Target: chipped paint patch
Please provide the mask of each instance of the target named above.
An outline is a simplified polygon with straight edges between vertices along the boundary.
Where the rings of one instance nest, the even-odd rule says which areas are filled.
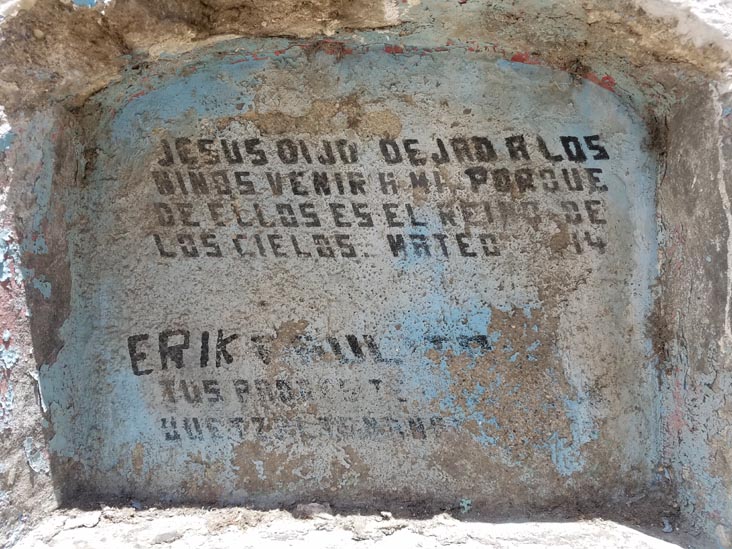
[[[39,444],[34,441],[32,437],[26,437],[23,446],[28,465],[34,472],[39,473],[48,474],[50,471],[50,467],[44,443]]]
[[[20,247],[17,241],[9,229],[0,229],[0,283],[6,283],[14,279],[15,284],[20,285],[24,278],[20,260]]]
[[[0,428],[5,429],[10,428],[14,409],[15,392],[11,378],[14,369],[20,360],[20,354],[16,347],[10,345],[10,339],[9,332],[7,329],[3,336],[3,343],[0,347]],[[7,342],[5,336],[8,335]]]

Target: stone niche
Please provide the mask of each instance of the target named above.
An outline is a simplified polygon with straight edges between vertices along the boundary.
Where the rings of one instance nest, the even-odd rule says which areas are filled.
[[[557,70],[502,60],[491,53],[446,47],[438,51],[340,42],[337,48],[283,47],[281,42],[237,40],[133,69],[92,97],[74,114],[75,136],[66,147],[66,159],[81,158],[78,170],[53,180],[54,234],[65,243],[65,267],[45,266],[49,276],[67,276],[66,321],[56,327],[63,344],[40,370],[41,387],[51,424],[49,444],[56,476],[66,493],[122,494],[179,502],[244,502],[264,506],[320,498],[344,506],[417,501],[437,510],[466,499],[497,511],[626,498],[652,483],[659,457],[657,384],[649,339],[642,328],[651,308],[651,285],[656,275],[655,200],[656,157],[648,150],[645,123],[606,88]]]

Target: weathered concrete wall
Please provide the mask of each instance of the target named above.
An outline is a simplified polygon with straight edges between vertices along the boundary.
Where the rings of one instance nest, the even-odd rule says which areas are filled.
[[[497,60],[489,53],[385,46],[364,35],[362,42],[289,46],[288,42],[223,44],[127,77],[91,99],[82,114],[88,158],[83,172],[57,190],[68,247],[72,285],[68,317],[58,332],[64,349],[41,368],[41,387],[52,421],[51,453],[76,469],[64,484],[111,494],[122,492],[181,500],[278,502],[324,496],[342,504],[388,499],[426,501],[442,507],[466,498],[495,508],[628,497],[652,482],[658,458],[654,371],[646,359],[652,344],[640,327],[650,310],[656,256],[653,217],[655,164],[641,120],[603,88],[545,68]]]
[[[63,343],[49,333],[38,332],[37,327],[58,325],[66,315],[58,300],[69,290],[69,278],[55,278],[56,265],[46,259],[52,257],[62,264],[66,262],[62,253],[56,253],[56,247],[64,242],[65,234],[54,233],[52,226],[57,220],[52,203],[53,169],[67,162],[57,162],[58,155],[63,155],[62,149],[55,146],[60,133],[58,124],[64,119],[63,110],[40,112],[26,124],[19,125],[27,131],[13,132],[3,144],[2,191],[3,230],[2,267],[3,376],[2,395],[2,523],[6,539],[12,541],[21,532],[27,521],[57,506],[51,485],[49,454],[44,434],[48,424],[44,418],[38,380],[38,366],[53,357]],[[26,218],[29,223],[19,230],[17,222]],[[50,294],[51,282],[58,282],[54,296]],[[23,195],[18,195],[8,203],[11,192],[16,190]],[[32,210],[33,219],[23,217]]]
[[[3,143],[11,209],[6,211],[7,325],[4,415],[13,435],[2,443],[12,465],[2,481],[9,488],[4,520],[48,496],[46,449],[39,446],[40,414],[11,415],[11,397],[32,402],[38,375],[56,494],[66,502],[85,493],[199,501],[279,503],[318,497],[344,506],[403,500],[436,508],[461,504],[492,515],[556,508],[594,512],[649,502],[643,513],[672,514],[674,489],[684,516],[729,546],[728,425],[724,410],[725,319],[726,303],[726,211],[722,141],[727,111],[709,86],[725,56],[718,48],[695,49],[680,44],[670,26],[619,4],[539,6],[535,3],[312,4],[302,9],[179,2],[145,5],[123,2],[86,11],[47,1],[9,21],[0,87],[13,129]],[[258,36],[331,34],[341,28],[398,25],[394,30],[366,31],[323,40],[215,38],[229,32]],[[313,170],[327,173],[333,194],[320,195],[311,181]],[[660,234],[653,221],[658,168]],[[657,240],[662,245],[659,283],[655,283]],[[267,176],[285,178],[281,195]],[[189,170],[206,179],[194,189]],[[336,173],[347,183],[340,194]]]
[[[694,518],[695,528],[714,531],[723,547],[732,543],[732,505],[730,480],[732,476],[730,417],[728,398],[730,390],[729,351],[730,339],[730,240],[729,168],[725,159],[730,157],[730,97],[722,95],[712,85],[688,89],[685,99],[668,119],[669,129],[668,155],[664,176],[659,183],[659,198],[661,289],[658,301],[661,339],[665,343],[662,352],[664,408],[664,454],[679,485],[679,501],[687,515]]]

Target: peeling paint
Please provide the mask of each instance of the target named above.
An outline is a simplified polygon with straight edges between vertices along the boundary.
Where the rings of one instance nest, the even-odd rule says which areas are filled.
[[[667,29],[638,12],[622,25],[612,7],[585,5],[559,42],[535,32],[534,12],[464,1],[442,4],[411,1],[383,4],[386,24],[409,19],[400,29],[358,32],[343,40],[252,39],[226,41],[181,54],[178,42],[158,46],[170,52],[128,68],[116,83],[73,75],[98,91],[86,106],[70,109],[90,140],[64,155],[71,129],[59,130],[50,114],[12,128],[0,112],[0,149],[16,160],[32,189],[23,231],[0,231],[0,282],[16,304],[24,281],[37,344],[59,334],[40,359],[41,403],[52,419],[51,457],[74,471],[72,479],[114,494],[122,487],[150,496],[163,493],[173,501],[265,502],[334,493],[343,500],[414,497],[445,500],[465,513],[484,499],[537,504],[637,492],[665,479],[679,483],[685,514],[705,517],[723,544],[730,545],[729,502],[722,487],[730,475],[728,452],[709,440],[725,440],[727,377],[722,370],[730,339],[730,244],[721,237],[732,229],[725,177],[728,139],[704,127],[717,157],[698,162],[696,150],[672,145],[670,182],[663,164],[659,217],[663,289],[670,294],[669,333],[647,319],[653,305],[656,249],[654,177],[664,118],[705,94],[676,91],[697,78],[683,64],[710,71],[718,54],[661,46]],[[415,135],[421,145],[439,135],[487,132],[506,156],[501,137],[540,131],[559,136],[596,135],[612,145],[609,189],[603,197],[611,243],[592,259],[570,255],[578,242],[591,252],[598,240],[578,241],[561,210],[540,222],[518,209],[509,214],[523,222],[494,268],[455,268],[450,261],[428,263],[414,255],[374,264],[374,255],[353,270],[341,263],[297,265],[284,258],[276,268],[254,261],[200,267],[175,265],[151,249],[150,175],[163,139],[254,136],[266,143],[290,135],[306,143],[347,138],[365,147],[385,135],[401,143]],[[303,421],[336,411],[315,435],[288,426],[273,437],[202,441],[203,433],[214,433],[193,396],[212,369],[220,382],[249,375],[255,400],[256,381],[312,377],[329,396],[281,415]],[[201,351],[222,333],[254,331],[269,344],[266,368],[255,357],[197,373],[187,367],[173,379],[186,382],[174,407],[156,385],[130,371],[129,335],[145,334],[146,366],[159,355],[157,336],[164,327],[187,328]],[[10,373],[27,350],[13,319],[0,347],[2,425],[8,425],[15,398]],[[420,224],[408,229],[418,238],[443,233],[446,222],[434,213],[435,198],[416,188],[406,195]],[[339,345],[322,339],[340,330],[354,337],[377,333],[383,362],[338,358],[354,344],[341,333]],[[351,418],[385,416],[384,440],[353,441]],[[27,437],[22,449],[33,472],[48,470],[40,444]],[[440,438],[422,437],[416,412],[444,421]],[[208,407],[214,420],[241,410],[229,402]],[[27,71],[44,84],[60,76],[52,66]],[[447,165],[438,172],[451,184],[466,174]],[[32,29],[32,41],[52,44],[53,31]],[[724,125],[731,111],[717,95],[715,116]],[[674,63],[673,79],[658,67],[656,52]],[[629,27],[632,39],[592,40],[591,33],[620,37]],[[553,6],[543,6],[535,19],[556,18]],[[520,190],[507,203],[531,207]],[[271,401],[283,403],[287,390],[275,387]],[[71,314],[56,303],[69,291]],[[691,134],[706,118],[701,116],[683,128]],[[378,156],[364,157],[358,167],[378,165]],[[695,165],[688,172],[674,164],[681,157]],[[96,0],[74,0],[74,6],[94,8]],[[123,30],[114,43],[136,44]],[[68,279],[57,276],[66,262],[71,264]],[[723,175],[700,174],[715,164]],[[250,412],[271,415],[272,404]],[[527,38],[508,35],[520,26]],[[552,235],[540,250],[534,241]],[[671,218],[667,234],[660,219]]]
[[[5,336],[3,336],[4,344],[0,346],[0,428],[5,429],[10,429],[14,408],[15,393],[13,383],[11,380],[12,371],[16,366],[20,359],[20,354],[16,348],[9,345],[9,340],[5,342]]]
[[[432,497],[485,499],[515,470],[531,471],[533,497],[555,498],[557,490],[570,493],[589,468],[611,453],[640,472],[631,484],[653,474],[653,436],[643,448],[620,448],[607,437],[620,409],[652,387],[651,371],[634,371],[649,347],[642,333],[612,348],[561,324],[612,323],[642,319],[650,306],[647,284],[653,275],[652,190],[653,159],[638,154],[644,133],[641,121],[605,89],[541,65],[510,62],[487,47],[449,42],[443,47],[324,41],[309,44],[275,38],[263,45],[247,41],[215,45],[108,87],[84,111],[94,135],[95,162],[83,185],[60,192],[68,234],[74,280],[72,315],[61,328],[64,344],[55,363],[41,367],[39,382],[53,425],[51,458],[75,460],[99,491],[114,491],[124,483],[142,495],[164,491],[175,501],[214,497],[232,503],[247,497],[266,502],[286,494],[306,495],[331,485],[342,495],[390,493],[399,484]],[[614,282],[608,286],[590,272],[603,272],[609,256],[593,253],[572,259],[571,243],[544,247],[526,235],[552,235],[563,224],[561,210],[541,222],[514,214],[517,233],[496,265],[464,262],[459,254],[444,262],[415,256],[367,255],[354,267],[285,260],[274,270],[264,262],[222,262],[199,270],[190,262],[160,262],[149,233],[159,231],[147,207],[153,188],[149,172],[163,139],[220,133],[230,139],[255,136],[265,145],[294,133],[308,145],[336,137],[356,140],[360,149],[359,169],[380,165],[379,138],[385,134],[402,141],[415,134],[423,144],[437,136],[486,131],[479,121],[500,114],[506,119],[493,123],[500,154],[509,157],[499,135],[540,131],[555,136],[601,134],[613,160],[605,175],[613,265],[635,284],[633,296]],[[137,377],[131,370],[127,337],[137,333],[153,334],[140,344],[148,362],[158,355],[150,345],[168,324],[190,328],[191,345],[210,345],[221,334],[248,332],[232,343],[233,364],[215,371],[224,392],[238,376],[248,378],[252,412],[265,416],[264,427],[275,434],[238,441],[232,434],[210,441],[210,420],[241,413],[228,397],[211,408],[185,403],[206,372],[186,369],[173,378],[178,401],[166,404],[156,373]],[[301,376],[323,394],[279,411],[275,404],[256,404],[260,381],[284,380],[296,395]],[[45,176],[36,180],[36,209],[24,250],[36,255],[48,254],[49,190]],[[403,196],[420,222],[409,230],[425,238],[446,231],[446,222],[435,213],[435,197],[415,189]],[[601,375],[636,376],[637,391],[621,396],[608,385],[602,394],[614,404],[601,412],[587,388]],[[446,446],[465,449],[461,460],[473,467],[488,463],[502,474],[467,486],[444,453]],[[467,192],[464,167],[445,166],[441,176],[460,193]],[[28,270],[28,281],[47,298],[54,297],[41,272]],[[526,263],[520,250],[527,245],[545,260]],[[266,342],[266,363],[257,358],[253,337]],[[349,354],[356,340],[365,358],[339,359],[338,353]],[[385,126],[363,122],[374,114],[398,123]],[[353,241],[360,246],[377,244],[376,232]],[[646,420],[641,413],[625,425],[645,430]],[[368,333],[378,347],[378,361],[364,345]],[[385,446],[410,458],[386,461]],[[39,173],[46,173],[50,150],[40,155]],[[579,352],[605,356],[602,368]],[[557,112],[543,110],[543,101],[557,101]],[[256,310],[244,325],[237,311]],[[437,463],[424,471],[409,463]],[[378,433],[355,440],[356,432]],[[572,291],[556,282],[572,280]],[[427,474],[418,484],[408,479]],[[217,292],[200,291],[215,284]]]
[[[35,443],[32,437],[26,437],[23,445],[28,465],[34,472],[48,474],[50,470],[50,467],[47,456],[45,454],[45,449],[43,445],[39,445]]]
[[[23,273],[20,261],[20,247],[10,230],[6,229],[0,229],[0,259],[1,263],[0,278],[0,283],[4,283],[13,280],[18,286],[23,282]]]

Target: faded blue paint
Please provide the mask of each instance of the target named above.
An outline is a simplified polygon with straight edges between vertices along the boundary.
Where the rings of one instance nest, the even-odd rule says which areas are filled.
[[[51,295],[51,284],[46,280],[44,275],[35,278],[33,269],[28,269],[21,264],[21,254],[28,250],[34,254],[44,254],[49,252],[43,235],[38,235],[36,239],[26,238],[19,244],[9,229],[0,229],[0,282],[6,282],[12,279],[18,286],[25,280],[29,280],[31,285],[40,292],[47,300]]]
[[[0,344],[0,386],[2,386],[2,391],[0,391],[0,428],[4,430],[12,427],[11,423],[14,407],[14,397],[15,399],[14,385],[11,379],[11,370],[16,367],[21,357],[20,352],[13,346],[9,344],[10,339],[8,330],[5,330],[3,337],[3,344]]]
[[[11,131],[7,131],[7,132],[0,134],[0,150],[8,150],[12,145],[16,138],[16,134]]]
[[[459,502],[459,506],[461,514],[465,514],[471,511],[473,504],[471,499],[466,498],[462,498]]]
[[[199,62],[168,77],[151,82],[149,86],[130,94],[130,90],[120,90],[123,94],[117,97],[110,107],[111,138],[124,147],[138,146],[140,137],[148,141],[151,137],[145,130],[151,127],[164,127],[174,132],[177,125],[185,124],[186,118],[181,119],[181,113],[200,119],[210,117],[216,113],[233,115],[237,113],[235,105],[243,103],[244,111],[252,106],[252,96],[241,90],[237,84],[246,83],[246,87],[254,87],[258,83],[255,74],[263,69],[265,61],[250,61],[240,64]]]
[[[34,472],[48,474],[50,471],[50,466],[46,452],[45,445],[40,445],[34,441],[32,437],[29,436],[24,439],[23,447],[27,463]]]
[[[564,410],[571,423],[571,441],[553,432],[549,438],[548,443],[551,454],[551,459],[557,470],[563,476],[569,476],[582,470],[585,464],[585,460],[581,453],[582,446],[598,438],[599,434],[595,426],[587,406],[587,398],[574,399],[563,398]]]
[[[6,370],[10,370],[16,365],[20,358],[20,354],[16,348],[12,346],[8,346],[7,345],[0,345],[0,362],[2,362],[3,368]]]
[[[29,252],[35,255],[46,254],[48,253],[48,247],[44,236],[41,234],[34,240],[29,245]]]
[[[54,149],[55,145],[52,133],[55,128],[54,123],[48,116],[38,115],[31,120],[25,133],[34,140],[33,145],[25,143],[17,148],[18,161],[31,168],[32,186],[32,194],[35,200],[31,221],[24,238],[17,244],[8,233],[0,236],[0,240],[6,242],[6,246],[12,246],[14,250],[12,255],[19,284],[23,279],[31,280],[32,285],[46,295],[50,290],[43,276],[35,281],[32,270],[22,266],[20,259],[26,253],[38,255],[49,253],[44,234],[44,226],[53,221],[50,217],[51,196],[55,156]],[[2,244],[0,242],[0,253],[3,253]],[[6,276],[4,268],[2,276]]]
[[[4,228],[0,230],[0,282],[6,282],[13,279],[18,286],[23,282],[23,273],[21,265],[21,247],[10,230]]]
[[[186,474],[200,479],[205,471],[201,459],[227,464],[233,450],[229,441],[207,445],[184,439],[177,448],[160,442],[160,416],[167,413],[145,378],[131,375],[123,335],[148,331],[188,319],[169,300],[170,288],[188,288],[173,268],[145,257],[142,266],[134,262],[106,265],[92,276],[80,265],[71,265],[75,281],[72,315],[63,328],[66,344],[56,364],[42,367],[40,382],[54,422],[53,452],[73,458],[114,478],[131,472],[131,450],[137,442],[147,449],[144,472],[152,472],[157,487],[166,486],[174,499]],[[381,318],[347,319],[356,325],[363,319],[363,333],[378,329],[383,354],[400,359],[384,367],[384,373],[401,382],[402,394],[416,402],[416,410],[438,411],[459,429],[469,422],[479,426],[470,436],[485,449],[489,462],[505,459],[513,466],[525,466],[526,453],[498,457],[501,442],[516,439],[497,397],[508,395],[516,399],[514,414],[533,414],[520,397],[538,390],[529,381],[509,383],[495,364],[486,367],[493,380],[489,385],[457,379],[448,362],[457,355],[466,360],[465,374],[509,352],[509,368],[517,368],[522,356],[535,363],[536,352],[551,334],[542,323],[547,307],[534,287],[527,286],[502,294],[489,285],[494,282],[484,271],[459,271],[465,286],[450,285],[450,264],[436,260],[427,267],[422,259],[414,257],[390,260],[392,269],[415,284],[386,305]],[[257,90],[274,70],[296,72],[312,63],[301,49],[283,40],[230,42],[190,54],[175,62],[167,62],[142,77],[131,71],[123,81],[112,85],[94,99],[100,101],[99,152],[96,170],[88,176],[85,190],[72,189],[64,199],[80,211],[67,210],[71,253],[96,249],[75,223],[85,212],[104,212],[117,197],[124,173],[144,174],[160,136],[210,132],[217,120],[246,113],[257,107]],[[610,93],[543,67],[469,57],[464,48],[429,54],[387,55],[377,49],[361,51],[338,60],[319,53],[316,60],[335,83],[321,98],[325,100],[369,92],[449,100],[457,104],[482,105],[500,93],[500,82],[510,82],[525,92],[512,98],[512,115],[531,117],[549,87],[561,87],[573,106],[552,131],[581,135],[594,130],[593,120],[619,117],[630,144],[642,141],[642,124],[621,109]],[[580,366],[570,364],[564,373],[551,362],[544,370],[550,381],[570,387],[557,403],[539,402],[536,409],[560,416],[564,431],[539,434],[532,447],[564,477],[582,472],[587,462],[582,447],[599,439],[598,423]],[[22,245],[33,253],[48,253],[41,229],[49,214],[51,176],[46,170],[36,179],[37,217],[33,218],[34,237]],[[646,223],[646,200],[653,197],[619,185],[608,191],[608,207],[628,209],[628,217]],[[134,275],[138,280],[172,281],[160,287],[154,305],[129,299],[136,289],[125,280]],[[638,284],[653,270],[653,247],[639,244],[634,249]],[[494,321],[494,310],[513,315],[524,336],[516,342]],[[88,233],[118,234],[118,221],[112,216],[91,216]],[[428,223],[409,232],[428,234],[443,231],[436,213],[417,205],[416,214]],[[650,297],[640,284],[632,315],[640,319],[650,308]],[[485,336],[493,349],[460,347],[459,337]],[[197,287],[228,283],[223,272],[206,274]],[[274,278],[282,273],[252,264],[254,275]],[[237,473],[229,468],[215,477],[224,487]],[[33,286],[50,296],[42,278],[31,273]],[[51,150],[43,147],[39,161],[45,167],[52,163]],[[264,44],[283,53],[248,54]],[[559,350],[542,348],[549,361],[559,362]],[[507,120],[506,127],[518,126],[516,120]],[[429,336],[445,336],[440,344]],[[638,238],[649,235],[642,226]],[[643,172],[638,187],[647,181]],[[106,347],[89,343],[102,340]],[[185,299],[196,299],[192,290]]]
[[[42,294],[45,299],[49,299],[51,295],[51,283],[42,279],[43,277],[39,278],[35,276],[32,280],[32,286]]]

